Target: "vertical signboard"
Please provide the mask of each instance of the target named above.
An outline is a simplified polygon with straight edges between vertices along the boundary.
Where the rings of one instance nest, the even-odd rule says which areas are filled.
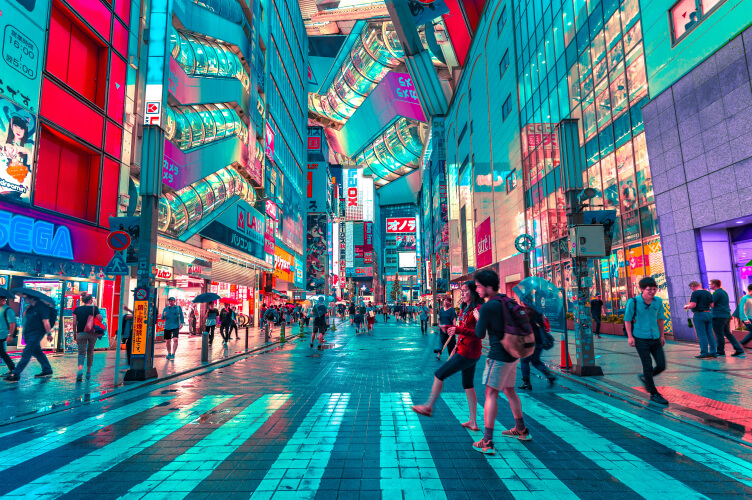
[[[345,267],[348,268],[352,268],[354,265],[354,224],[351,222],[347,222],[345,226],[346,231],[345,232],[345,262],[346,260]]]
[[[134,310],[133,329],[132,333],[133,337],[132,342],[132,357],[137,358],[145,358],[147,337],[148,301],[146,300],[139,300],[134,302]]]
[[[490,217],[487,217],[476,229],[476,250],[477,268],[479,269],[491,264],[492,262],[492,249],[491,228]]]
[[[325,293],[325,278],[328,268],[327,258],[329,251],[327,243],[328,236],[327,231],[327,216],[324,214],[312,214],[308,216],[307,224],[308,226],[306,256],[307,290],[320,294]]]

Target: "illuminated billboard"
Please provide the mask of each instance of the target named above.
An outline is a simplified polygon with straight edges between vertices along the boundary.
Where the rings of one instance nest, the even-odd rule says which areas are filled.
[[[416,227],[416,221],[415,217],[409,217],[405,218],[386,218],[386,233],[415,233]]]

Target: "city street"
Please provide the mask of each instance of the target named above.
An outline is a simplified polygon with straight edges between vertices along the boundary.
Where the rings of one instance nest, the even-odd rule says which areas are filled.
[[[421,334],[417,324],[394,324],[393,317],[386,326],[379,319],[373,335],[357,335],[348,324],[327,335],[326,349],[310,349],[307,339],[292,337],[289,342],[239,358],[223,366],[156,383],[74,408],[33,417],[26,416],[0,426],[0,445],[5,458],[0,466],[0,495],[6,498],[314,498],[469,498],[749,498],[752,494],[751,450],[730,433],[707,429],[699,422],[684,423],[661,410],[597,392],[562,377],[551,390],[541,378],[533,377],[533,391],[520,395],[532,441],[503,440],[499,432],[514,425],[507,403],[500,398],[495,438],[496,455],[480,455],[469,446],[482,435],[459,426],[467,417],[467,405],[458,375],[448,379],[431,418],[416,415],[409,408],[427,397],[435,370],[440,364],[433,352],[438,337]],[[667,347],[669,366],[659,383],[696,394],[696,383],[719,384],[719,377],[739,377],[748,360],[736,360],[731,375],[692,368],[685,345]],[[607,377],[595,382],[636,386],[635,366],[626,351],[619,352],[623,338],[610,338],[595,344]],[[484,400],[480,364],[474,381],[481,406]],[[734,388],[749,393],[749,379],[739,378]],[[7,405],[20,393],[6,390],[0,396]],[[46,382],[31,379],[23,386],[33,390]],[[558,362],[558,346],[543,357]],[[678,378],[694,369],[685,386]],[[730,401],[722,391],[719,400]]]

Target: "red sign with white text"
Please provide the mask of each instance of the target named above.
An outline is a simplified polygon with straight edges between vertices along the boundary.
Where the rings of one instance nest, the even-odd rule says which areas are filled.
[[[416,221],[414,217],[407,218],[386,218],[386,233],[414,233],[416,229]]]
[[[490,217],[482,222],[476,229],[476,250],[477,268],[479,269],[491,264],[492,262],[492,245],[491,230]]]

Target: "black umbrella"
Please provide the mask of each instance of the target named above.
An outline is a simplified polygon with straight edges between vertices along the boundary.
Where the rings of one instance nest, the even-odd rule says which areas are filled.
[[[200,294],[193,299],[192,303],[209,303],[217,301],[221,298],[218,294],[210,292]]]
[[[0,288],[0,298],[5,298],[9,300],[13,300],[15,299],[15,295],[6,289],[4,288]]]
[[[11,290],[14,294],[36,299],[44,302],[48,304],[52,307],[56,307],[55,300],[43,293],[37,290],[29,288],[23,287],[19,287]]]

